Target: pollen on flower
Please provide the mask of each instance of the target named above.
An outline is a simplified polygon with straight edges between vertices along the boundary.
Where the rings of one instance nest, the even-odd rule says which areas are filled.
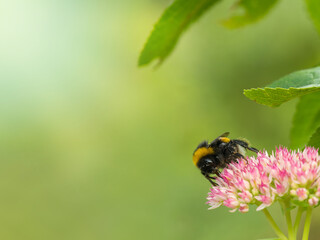
[[[307,147],[302,151],[291,151],[280,146],[275,152],[270,155],[266,152],[262,152],[258,153],[257,157],[252,157],[245,159],[239,159],[237,163],[231,163],[222,172],[216,181],[217,185],[211,188],[207,199],[211,209],[216,208],[223,205],[231,209],[232,213],[237,210],[241,212],[248,212],[250,203],[258,206],[257,211],[261,210],[269,206],[279,199],[288,198],[302,202],[311,206],[318,206],[320,195],[320,157],[317,149],[311,147]]]

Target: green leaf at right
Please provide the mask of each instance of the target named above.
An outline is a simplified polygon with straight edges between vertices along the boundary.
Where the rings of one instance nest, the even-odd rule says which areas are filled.
[[[244,95],[250,99],[260,104],[266,105],[272,107],[278,107],[283,103],[293,99],[299,97],[315,92],[320,91],[320,67],[316,67],[311,69],[303,70],[292,73],[276,81],[264,88],[260,88],[244,89]]]
[[[155,26],[140,55],[138,65],[141,66],[148,64],[155,59],[159,59],[160,63],[171,53],[178,41],[184,31],[194,22],[206,11],[212,6],[221,0],[175,0],[165,11]]]
[[[228,19],[223,22],[224,25],[229,28],[237,28],[257,21],[265,16],[275,4],[278,0],[241,0],[236,3],[235,7],[237,11],[236,10],[235,14]]]
[[[312,136],[309,141],[308,146],[312,146],[316,148],[319,148],[320,150],[320,127],[319,127]]]
[[[319,33],[320,33],[320,1],[318,0],[306,0],[307,8],[312,20],[316,27]]]
[[[296,110],[293,118],[292,127],[290,133],[291,148],[295,149],[298,148],[304,148],[307,144],[311,136],[315,133],[316,129],[320,126],[320,92],[316,92],[314,93],[306,95],[301,97],[296,107]],[[312,143],[316,143],[313,140]],[[308,146],[311,143],[309,142]]]

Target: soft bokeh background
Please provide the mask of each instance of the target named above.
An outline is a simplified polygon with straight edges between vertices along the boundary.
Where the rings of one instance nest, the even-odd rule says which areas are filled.
[[[0,155],[0,239],[36,240],[41,239],[113,239],[255,239],[275,236],[262,214],[252,210],[247,214],[231,213],[225,208],[209,211],[205,203],[209,185],[192,163],[192,151],[202,139],[211,140],[228,130],[233,138],[246,137],[257,148],[271,150],[278,144],[289,145],[288,138],[295,102],[288,103],[274,110],[247,100],[242,93],[244,88],[263,86],[292,71],[313,66],[320,62],[320,40],[306,13],[303,0],[282,0],[268,16],[258,23],[238,30],[226,30],[218,22],[227,16],[232,1],[227,0],[210,11],[184,35],[174,52],[164,64],[155,71],[153,67],[137,68],[138,55],[155,22],[168,4],[168,0],[138,0],[134,1],[86,0],[79,1],[45,0],[13,0],[0,3],[0,113]],[[320,212],[316,209],[310,235],[315,239],[319,236]],[[279,209],[275,207],[271,209],[278,222],[283,221],[277,213]]]

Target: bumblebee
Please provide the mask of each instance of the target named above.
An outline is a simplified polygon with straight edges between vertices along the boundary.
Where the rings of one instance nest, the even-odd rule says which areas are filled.
[[[208,179],[211,184],[215,186],[217,185],[213,180],[220,176],[220,170],[226,167],[229,163],[233,162],[237,162],[237,159],[244,158],[245,150],[249,150],[258,154],[258,150],[256,148],[250,147],[248,142],[244,140],[234,139],[228,139],[229,132],[225,132],[210,143],[210,144],[206,141],[201,142],[195,150],[193,154],[193,162],[195,166],[199,168],[202,174]],[[211,176],[215,174],[217,176]]]

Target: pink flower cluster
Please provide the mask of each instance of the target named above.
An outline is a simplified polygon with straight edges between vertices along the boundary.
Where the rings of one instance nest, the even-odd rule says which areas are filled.
[[[223,205],[231,209],[231,212],[238,210],[246,213],[249,209],[249,204],[257,204],[257,211],[264,209],[279,199],[289,197],[291,198],[293,203],[306,206],[317,206],[320,198],[320,157],[317,149],[310,147],[306,147],[302,152],[298,151],[290,151],[285,148],[279,147],[275,152],[270,155],[266,152],[262,152],[258,153],[257,157],[251,157],[246,159],[241,159],[236,163],[231,163],[222,172],[219,178],[216,179],[217,186],[213,186],[210,190],[207,203],[211,206],[209,209],[213,209]]]

